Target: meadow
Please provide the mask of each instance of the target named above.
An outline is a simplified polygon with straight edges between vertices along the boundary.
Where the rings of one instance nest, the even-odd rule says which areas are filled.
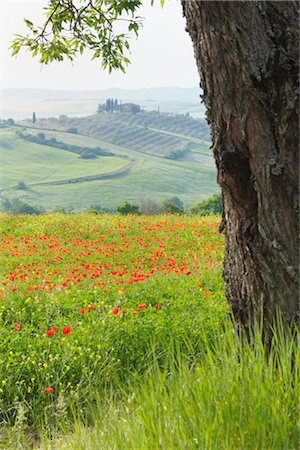
[[[223,236],[218,233],[219,217],[175,216],[115,216],[86,214],[68,215],[53,214],[41,216],[0,216],[1,239],[0,243],[2,284],[0,288],[1,339],[0,356],[0,378],[1,448],[152,449],[198,448],[251,449],[258,448],[297,449],[297,400],[299,393],[297,378],[299,362],[293,338],[279,332],[275,335],[271,353],[266,354],[258,327],[251,343],[235,333],[224,295],[221,273],[223,246]]]
[[[115,156],[84,160],[71,152],[30,142],[16,136],[15,132],[21,127],[0,128],[0,155],[2,167],[6,169],[1,171],[0,188],[8,199],[18,198],[27,203],[44,207],[47,211],[52,210],[59,205],[65,208],[73,207],[76,212],[86,210],[92,205],[98,204],[107,208],[112,208],[125,200],[137,204],[147,197],[159,203],[176,195],[185,203],[186,208],[218,191],[216,180],[214,163],[208,145],[192,143],[188,159],[180,161],[169,160],[156,155],[147,154],[88,136],[44,129],[43,132],[47,138],[55,138],[59,141],[88,148],[100,147],[113,152]],[[129,171],[108,179],[91,180],[83,182],[67,183],[69,179],[107,174],[126,167],[129,163],[133,163]],[[15,188],[20,180],[27,185],[27,190],[19,190]],[[40,133],[41,129],[28,129],[31,134]],[[65,180],[67,184],[60,185],[61,180]],[[50,187],[49,182],[53,183]]]

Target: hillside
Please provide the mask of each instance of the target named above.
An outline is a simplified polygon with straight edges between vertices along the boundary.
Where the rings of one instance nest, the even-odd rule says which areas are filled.
[[[198,151],[203,145],[206,149],[210,140],[210,132],[205,120],[198,120],[185,115],[180,115],[160,114],[156,112],[149,112],[143,111],[137,114],[127,113],[101,113],[86,117],[80,118],[70,118],[66,116],[62,116],[58,119],[54,118],[48,119],[41,119],[37,121],[36,126],[40,128],[47,128],[66,131],[72,128],[76,128],[80,134],[92,136],[107,142],[141,152],[172,159],[180,159],[188,153],[195,144],[199,145]],[[24,123],[31,125],[29,121]]]
[[[67,208],[72,207],[77,211],[87,209],[93,204],[110,209],[125,200],[138,204],[146,199],[159,203],[168,198],[178,196],[187,207],[205,198],[218,190],[215,179],[215,169],[211,152],[206,141],[200,139],[199,132],[192,127],[200,121],[183,119],[176,124],[176,118],[160,116],[165,120],[158,121],[155,116],[150,120],[151,115],[130,114],[119,117],[113,114],[98,114],[88,118],[74,120],[64,117],[59,120],[36,121],[35,127],[18,126],[0,129],[0,154],[2,165],[6,170],[1,173],[0,189],[4,198],[11,199],[18,198],[31,204],[40,205],[49,210],[58,206]],[[69,151],[71,147],[87,150],[100,149],[109,156],[97,156],[93,159],[81,159],[79,154]],[[38,137],[44,135],[44,144],[28,141],[27,136]],[[178,160],[170,158],[170,151],[183,151]],[[78,133],[64,131],[76,126]],[[45,129],[46,125],[57,129]],[[87,136],[89,132],[97,137]],[[150,126],[146,127],[145,119]],[[142,130],[138,134],[135,130]]]

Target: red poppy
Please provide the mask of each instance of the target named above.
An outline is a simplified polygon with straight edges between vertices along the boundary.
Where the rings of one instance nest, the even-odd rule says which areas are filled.
[[[47,387],[49,388],[45,388],[44,391],[46,393],[51,393],[55,390],[51,387]]]
[[[57,328],[53,326],[51,329],[51,330],[46,331],[46,336],[50,337],[56,333],[57,332]]]
[[[145,309],[146,308],[146,304],[139,304],[137,308],[140,310]]]
[[[71,327],[69,326],[65,327],[62,329],[62,334],[64,335],[68,335],[71,331]]]
[[[13,323],[13,327],[17,330],[19,330],[21,327],[21,325],[17,323]]]
[[[132,311],[131,314],[132,316],[140,314],[137,312],[139,311]]]
[[[95,309],[95,306],[91,305],[88,305],[87,310],[88,308],[88,311]]]
[[[82,315],[86,314],[85,313],[85,309],[80,309],[79,313]]]
[[[161,304],[157,304],[154,306],[155,310],[158,310],[161,306]]]
[[[120,311],[119,308],[115,307],[112,309],[112,314],[117,315],[119,312]]]

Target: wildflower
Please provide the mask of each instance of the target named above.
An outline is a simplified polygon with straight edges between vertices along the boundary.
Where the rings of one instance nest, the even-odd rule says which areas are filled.
[[[46,393],[51,393],[55,390],[51,387],[47,387],[49,388],[45,388],[44,391]]]
[[[204,289],[203,294],[204,297],[208,297],[211,293],[210,291],[205,290]]]
[[[79,313],[82,315],[86,314],[85,313],[85,309],[80,309]]]
[[[51,329],[51,330],[46,331],[45,335],[48,337],[50,337],[56,333],[57,331],[57,329],[54,325]]]
[[[13,323],[13,326],[15,330],[19,330],[21,327],[21,325],[17,323]]]
[[[140,314],[137,312],[139,311],[132,311],[131,314],[132,316]]]
[[[139,304],[137,308],[140,310],[145,309],[146,308],[146,304]]]
[[[62,334],[64,335],[68,335],[71,331],[71,327],[69,326],[65,327],[62,329]]]
[[[117,315],[119,312],[120,311],[119,308],[115,307],[114,307],[111,312],[113,313],[111,314]]]
[[[89,311],[95,309],[95,306],[91,305],[88,305],[87,310]]]
[[[154,307],[155,310],[158,310],[161,306],[161,304],[156,304]]]

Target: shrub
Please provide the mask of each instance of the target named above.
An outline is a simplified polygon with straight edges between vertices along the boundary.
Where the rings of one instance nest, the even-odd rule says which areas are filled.
[[[217,193],[200,202],[194,206],[190,208],[189,213],[204,216],[216,214],[221,214],[222,212],[222,203],[221,194]]]
[[[185,148],[183,149],[174,150],[167,154],[166,157],[167,159],[178,160],[182,158],[187,154],[189,150]]]
[[[116,206],[115,210],[121,214],[122,215],[136,214],[140,214],[139,210],[139,206],[131,204],[128,202],[126,201]]]
[[[78,129],[74,127],[71,127],[67,129],[67,132],[70,133],[74,134],[78,134]]]
[[[184,212],[184,205],[182,201],[177,197],[175,196],[170,199],[164,200],[161,204],[162,213],[163,212],[173,214],[183,214]]]
[[[24,181],[18,181],[16,189],[19,190],[26,190],[27,188],[27,187]]]
[[[96,154],[92,151],[88,149],[84,149],[86,150],[83,150],[80,154],[79,158],[82,159],[95,159],[97,158]]]
[[[42,207],[31,205],[16,198],[11,201],[7,199],[2,200],[2,210],[9,213],[19,215],[27,214],[30,215],[39,215],[44,213],[45,211]]]

